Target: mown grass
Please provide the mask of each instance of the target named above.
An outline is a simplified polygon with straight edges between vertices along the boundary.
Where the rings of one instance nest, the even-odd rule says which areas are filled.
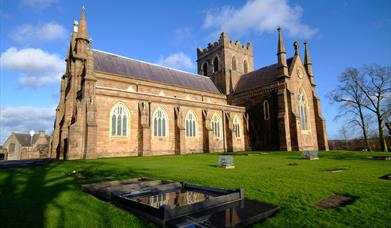
[[[245,188],[245,197],[277,205],[283,209],[275,216],[261,224],[267,227],[388,227],[391,222],[391,181],[378,178],[391,172],[391,161],[365,160],[368,155],[387,155],[387,153],[337,152],[320,152],[320,161],[301,160],[299,152],[273,152],[248,157],[246,153],[236,153],[234,160],[236,169],[227,170],[216,167],[219,154],[206,154],[179,156],[140,157],[58,162],[43,166],[0,170],[0,227],[138,227],[153,226],[129,213],[80,191],[80,185],[85,182],[108,178],[119,179],[142,176],[160,179],[185,180],[191,183],[230,189]],[[334,209],[320,209],[314,206],[319,201],[335,193],[344,194],[360,197],[351,205]],[[344,171],[335,173],[328,171],[342,167]],[[83,175],[72,174],[74,169]]]

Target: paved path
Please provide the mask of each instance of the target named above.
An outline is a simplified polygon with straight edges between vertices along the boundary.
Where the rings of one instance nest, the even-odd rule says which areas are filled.
[[[25,167],[29,167],[34,166],[43,165],[58,161],[58,160],[53,159],[49,159],[45,158],[46,159],[39,159],[21,160],[16,160],[4,161],[0,161],[0,169],[16,168]]]

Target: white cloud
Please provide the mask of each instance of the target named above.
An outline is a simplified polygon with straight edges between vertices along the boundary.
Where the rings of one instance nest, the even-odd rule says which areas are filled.
[[[67,33],[65,28],[61,25],[55,22],[47,22],[49,23],[34,25],[28,24],[20,26],[20,27],[10,34],[11,39],[15,41],[20,43],[33,42],[44,42],[49,41],[56,40],[60,39],[61,40],[66,38]]]
[[[45,130],[47,134],[52,134],[55,115],[55,107],[48,107],[42,108],[23,106],[18,107],[8,107],[0,108],[0,144],[4,143],[7,137],[13,132],[28,132],[31,130],[37,131],[41,130]]]
[[[307,25],[302,22],[302,15],[303,9],[298,5],[290,6],[286,0],[251,0],[246,2],[246,4],[239,8],[234,8],[230,6],[226,6],[220,9],[207,12],[203,25],[204,28],[216,29],[218,33],[225,31],[225,32],[241,36],[248,33],[266,33],[275,32],[277,27],[280,26],[292,37],[309,37],[315,34],[317,30]]]
[[[32,9],[40,11],[45,9],[53,5],[58,3],[58,0],[22,0],[22,4]]]
[[[65,62],[56,54],[51,54],[40,49],[27,48],[18,50],[12,46],[0,55],[0,65],[2,70],[14,70],[20,72],[19,83],[23,86],[36,88],[37,87],[53,83],[58,82],[65,70]]]
[[[159,65],[165,65],[163,66],[171,67],[177,69],[188,70],[192,70],[196,67],[195,66],[191,58],[182,52],[177,52],[179,53],[174,53],[166,57],[161,57],[158,62]]]

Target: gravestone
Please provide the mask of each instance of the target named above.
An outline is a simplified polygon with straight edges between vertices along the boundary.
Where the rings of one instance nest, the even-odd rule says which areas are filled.
[[[359,198],[359,197],[347,195],[334,194],[320,201],[316,204],[316,207],[324,209],[342,207],[352,204],[355,200]]]
[[[219,156],[218,165],[218,166],[223,168],[230,169],[235,168],[234,164],[233,157],[232,155],[221,155],[223,156]]]
[[[303,159],[312,160],[319,160],[318,151],[304,151],[302,154],[301,158]]]

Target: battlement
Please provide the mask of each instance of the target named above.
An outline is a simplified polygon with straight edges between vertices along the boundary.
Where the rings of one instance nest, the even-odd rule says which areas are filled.
[[[245,54],[248,55],[252,56],[253,54],[253,48],[251,43],[249,42],[248,41],[246,45],[242,45],[239,40],[234,41],[230,40],[227,34],[228,33],[222,32],[220,36],[218,41],[213,43],[208,43],[208,46],[205,48],[197,48],[197,54],[198,58],[200,58],[220,48],[221,47],[232,49]]]

